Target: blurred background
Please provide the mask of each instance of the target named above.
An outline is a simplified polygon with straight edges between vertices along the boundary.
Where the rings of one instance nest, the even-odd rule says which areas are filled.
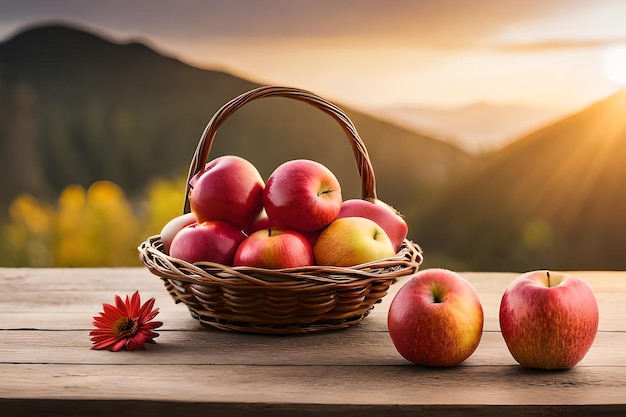
[[[325,1],[253,0],[212,1],[0,1],[0,266],[140,266],[136,247],[182,211],[187,170],[200,135],[213,114],[228,100],[259,85],[276,84],[308,89],[339,105],[353,120],[370,153],[376,175],[378,196],[402,212],[410,226],[409,237],[423,246],[425,266],[487,271],[523,271],[533,269],[626,269],[626,90],[626,3],[622,0],[555,0]],[[360,183],[350,146],[337,122],[309,105],[280,97],[249,102],[220,128],[209,158],[231,153],[251,160],[265,178],[282,162],[296,158],[311,158],[325,164],[339,177],[345,198],[360,197]]]

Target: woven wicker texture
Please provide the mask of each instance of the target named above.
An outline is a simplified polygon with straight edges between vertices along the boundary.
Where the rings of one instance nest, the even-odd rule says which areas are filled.
[[[164,254],[160,235],[150,237],[138,247],[141,260],[152,273],[163,280],[166,288],[175,301],[186,304],[192,316],[204,325],[232,331],[275,334],[306,333],[344,328],[359,323],[386,294],[389,287],[396,279],[412,275],[418,270],[423,258],[421,247],[406,239],[395,256],[374,262],[350,267],[314,266],[276,270],[247,267],[234,267],[208,262],[191,264]],[[335,119],[343,129],[352,147],[362,186],[362,198],[371,201],[376,199],[375,176],[367,150],[354,125],[341,109],[313,93],[300,89],[276,86],[267,86],[252,90],[233,99],[216,112],[207,125],[201,137],[190,165],[187,184],[192,177],[204,167],[219,127],[231,115],[250,101],[266,97],[284,97],[305,102],[323,111]],[[189,212],[187,187],[183,211]]]

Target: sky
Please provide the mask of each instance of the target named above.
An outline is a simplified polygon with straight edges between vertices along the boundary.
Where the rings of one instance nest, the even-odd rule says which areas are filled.
[[[626,52],[614,48],[611,68],[605,63],[610,49],[626,44],[626,0],[384,0],[203,0],[117,0],[101,1],[79,0],[0,0],[0,41],[31,25],[53,22],[74,24],[118,42],[142,41],[162,53],[199,67],[225,70],[261,83],[289,85],[311,90],[327,98],[365,109],[402,105],[433,107],[455,107],[477,102],[500,104],[522,104],[567,112],[581,108],[624,88],[626,65],[616,64]]]

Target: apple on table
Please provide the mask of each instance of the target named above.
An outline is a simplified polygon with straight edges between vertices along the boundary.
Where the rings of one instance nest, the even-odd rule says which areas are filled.
[[[454,366],[460,364],[473,354],[481,341],[484,318],[482,305],[472,285],[456,272],[439,268],[433,268],[418,272],[402,286],[393,299],[388,312],[388,331],[396,350],[406,359],[418,365],[438,367]]]
[[[587,282],[570,274],[544,270],[526,272],[511,282],[505,291],[500,303],[499,318],[501,332],[508,349],[516,361],[522,366],[541,369],[565,369],[572,368],[581,361],[590,349],[596,337],[599,319],[599,311],[593,290]]]

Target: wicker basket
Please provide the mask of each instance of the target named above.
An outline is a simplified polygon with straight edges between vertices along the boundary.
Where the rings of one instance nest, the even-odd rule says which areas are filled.
[[[313,266],[276,270],[247,267],[234,267],[208,262],[190,263],[168,256],[162,252],[162,243],[158,235],[150,237],[138,247],[143,264],[155,275],[163,280],[166,288],[175,301],[185,303],[191,313],[201,324],[226,330],[254,333],[281,334],[306,333],[339,329],[359,323],[386,294],[389,287],[396,279],[413,275],[418,269],[423,259],[420,247],[406,239],[396,255],[390,258],[351,267]],[[368,200],[376,199],[375,177],[368,153],[352,122],[339,108],[311,92],[287,87],[268,86],[254,89],[235,98],[218,110],[209,122],[201,137],[190,166],[188,180],[204,167],[218,128],[233,113],[250,101],[266,97],[277,96],[303,101],[327,113],[341,125],[351,144],[362,184],[362,198]],[[189,211],[189,200],[185,197],[185,212]]]

